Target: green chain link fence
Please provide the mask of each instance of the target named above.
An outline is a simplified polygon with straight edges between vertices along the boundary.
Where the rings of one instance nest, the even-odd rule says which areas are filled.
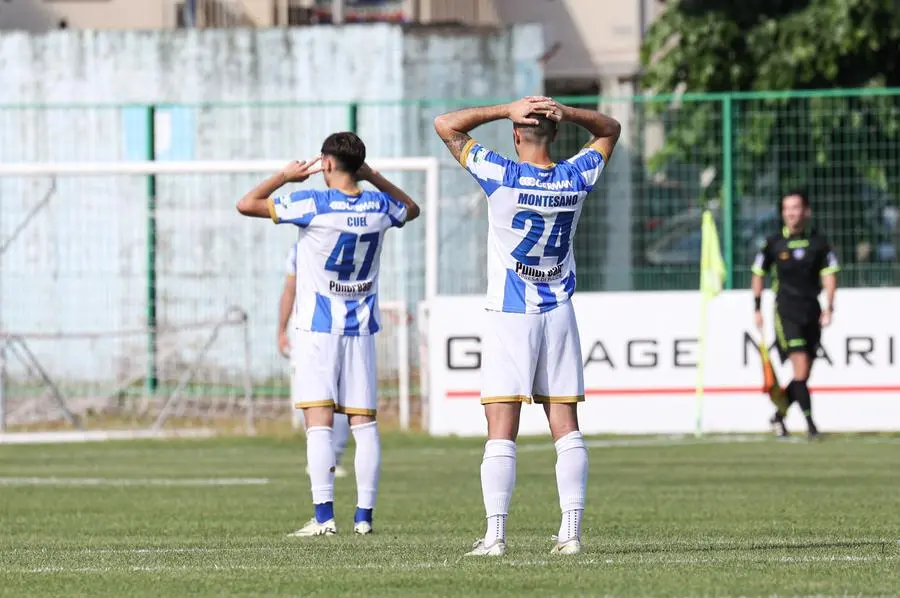
[[[561,102],[610,112],[623,122],[623,137],[607,171],[585,207],[576,242],[580,290],[653,290],[697,288],[700,250],[700,212],[706,205],[715,210],[731,287],[740,288],[749,284],[749,264],[762,239],[779,229],[778,198],[789,188],[804,188],[812,199],[815,223],[831,239],[844,265],[841,286],[898,285],[900,275],[897,189],[900,173],[900,90],[864,89],[811,92],[692,94],[614,99],[595,97],[558,98]],[[461,198],[478,190],[455,165],[431,129],[432,117],[447,110],[492,100],[431,100],[423,101],[300,104],[218,104],[157,107],[157,113],[169,114],[171,155],[159,159],[261,159],[313,154],[325,132],[347,128],[360,132],[375,156],[438,155],[444,160],[442,195],[459,198],[460,209],[442,204],[442,234],[456,242],[464,224],[478,246],[484,238],[484,227],[471,224],[474,218],[484,222],[483,205]],[[0,161],[104,160],[143,159],[148,155],[147,106],[0,106],[0,137],[18,142],[0,147]],[[477,250],[471,264],[442,278],[441,292],[479,292],[483,287],[483,257]],[[489,123],[474,136],[504,153],[513,153],[509,124]],[[588,136],[570,124],[562,126],[555,148],[557,160],[576,153]]]
[[[900,175],[900,90],[870,89],[850,91],[708,94],[610,99],[595,97],[557,98],[564,103],[603,110],[623,122],[623,135],[609,166],[586,203],[575,241],[579,291],[694,289],[698,288],[702,209],[711,208],[719,225],[729,288],[747,288],[752,257],[765,237],[780,230],[778,199],[789,188],[805,187],[812,201],[815,223],[829,237],[843,262],[841,286],[879,286],[900,284],[898,201]],[[280,405],[288,390],[274,343],[276,296],[282,284],[284,255],[291,241],[291,231],[272,232],[243,222],[234,212],[234,200],[259,177],[225,173],[214,175],[0,177],[0,330],[52,333],[146,326],[152,338],[66,340],[66,352],[85,359],[68,359],[52,372],[75,394],[95,396],[78,388],[80,362],[105,369],[89,381],[110,389],[118,384],[116,369],[149,373],[134,393],[151,395],[172,387],[182,362],[157,367],[155,324],[174,329],[200,320],[215,298],[244,306],[255,322],[250,332],[266,380],[255,380],[255,394],[269,394]],[[0,163],[290,159],[314,156],[328,132],[351,129],[363,136],[372,157],[438,156],[442,163],[439,211],[439,291],[444,294],[485,292],[487,208],[479,188],[451,157],[431,127],[437,114],[490,100],[436,100],[396,102],[93,106],[0,106]],[[407,308],[424,297],[424,226],[405,229],[404,259],[381,290],[390,301],[390,288],[402,283]],[[223,340],[218,368],[198,377],[198,389],[187,389],[201,408],[209,396],[240,397],[243,389],[230,364],[240,340]],[[509,122],[494,122],[473,132],[477,140],[509,156],[514,150]],[[557,161],[575,154],[588,141],[587,133],[564,123],[554,148]],[[390,173],[416,196],[425,195],[422,173]],[[262,256],[249,267],[239,266],[249,250]],[[396,379],[383,379],[386,396],[396,389]],[[54,356],[56,341],[40,340]],[[26,389],[18,394],[26,399],[35,394]]]

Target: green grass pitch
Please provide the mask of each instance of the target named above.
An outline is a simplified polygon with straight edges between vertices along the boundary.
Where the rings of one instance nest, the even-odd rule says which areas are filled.
[[[520,443],[517,486],[508,525],[509,553],[501,559],[473,560],[462,556],[484,529],[479,475],[482,441],[385,434],[382,483],[374,536],[356,537],[349,533],[355,498],[352,478],[337,480],[338,537],[302,539],[284,537],[311,516],[310,494],[303,472],[303,439],[243,438],[39,446],[0,446],[0,596],[447,596],[897,596],[900,589],[900,436],[833,436],[818,444],[760,439],[591,439],[589,495],[584,528],[585,553],[574,558],[548,555],[559,519],[554,472],[555,454],[549,440],[527,439]]]

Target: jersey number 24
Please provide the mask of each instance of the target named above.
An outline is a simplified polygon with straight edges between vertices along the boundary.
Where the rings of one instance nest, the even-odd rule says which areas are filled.
[[[525,265],[538,265],[542,257],[557,257],[557,265],[564,260],[569,251],[570,239],[574,216],[575,212],[560,212],[556,214],[542,255],[530,255],[531,250],[541,241],[546,229],[546,222],[545,217],[535,211],[520,211],[513,217],[512,226],[513,230],[528,230],[521,242],[511,253],[516,260]]]

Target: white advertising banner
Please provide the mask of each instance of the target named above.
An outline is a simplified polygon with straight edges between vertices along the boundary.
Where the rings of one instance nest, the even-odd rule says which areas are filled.
[[[648,292],[644,293],[577,293],[573,299],[579,324],[584,363],[586,401],[580,407],[580,424],[586,434],[694,433],[697,414],[696,383],[699,354],[700,300],[699,292]],[[833,324],[823,331],[822,347],[811,376],[814,416],[821,431],[900,431],[900,289],[845,289],[838,292]],[[708,313],[702,428],[706,432],[765,432],[774,409],[762,389],[762,373],[752,315],[752,296],[745,291],[726,291],[711,301]],[[429,431],[436,435],[485,435],[486,427],[480,402],[480,339],[485,304],[481,296],[446,296],[430,302],[428,323],[429,371]],[[544,434],[548,429],[541,406],[524,405],[520,434]],[[767,341],[774,345],[771,294],[767,293],[763,301]],[[805,424],[797,406],[793,406],[786,422],[791,430],[805,433]],[[775,350],[771,351],[782,386],[791,379],[790,364],[781,365]]]

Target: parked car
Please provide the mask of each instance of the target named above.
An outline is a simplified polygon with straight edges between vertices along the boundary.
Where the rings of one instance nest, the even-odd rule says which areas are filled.
[[[900,235],[900,209],[892,205],[880,202],[862,213],[865,230],[841,230],[841,222],[829,223],[824,232],[834,243],[841,259],[846,262],[889,262],[898,260],[897,240]],[[667,220],[644,251],[644,261],[651,266],[683,266],[699,264],[701,252],[701,209],[691,208]],[[734,228],[734,258],[736,264],[749,264],[753,256],[762,246],[768,236],[778,231],[781,226],[781,217],[776,206],[755,210],[746,208],[738,218]],[[714,214],[721,234],[721,213],[714,208]]]

